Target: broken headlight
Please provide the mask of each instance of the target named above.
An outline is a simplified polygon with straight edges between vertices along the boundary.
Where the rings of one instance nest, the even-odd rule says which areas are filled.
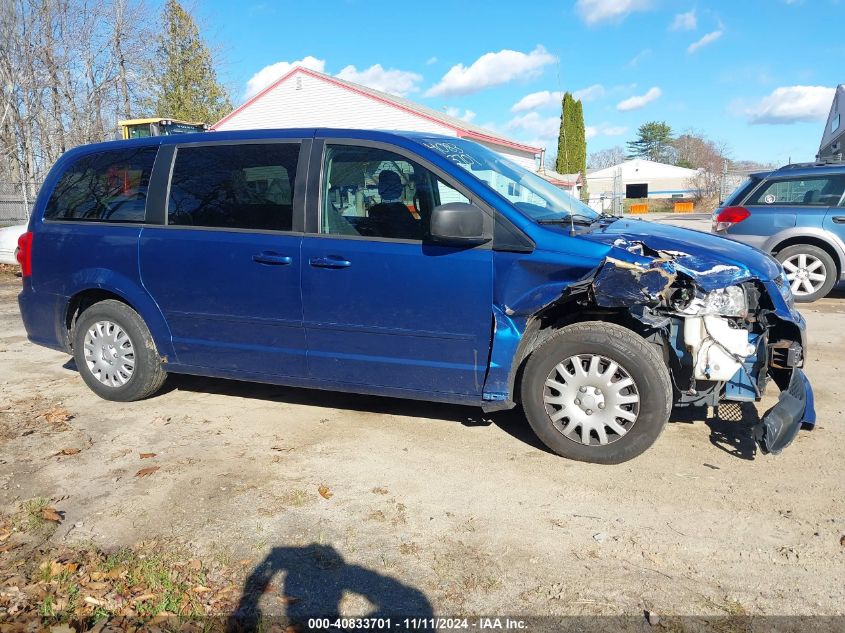
[[[740,286],[730,286],[718,289],[697,297],[681,312],[685,314],[696,316],[711,315],[716,315],[734,317],[746,317],[748,313],[748,301],[745,290]]]

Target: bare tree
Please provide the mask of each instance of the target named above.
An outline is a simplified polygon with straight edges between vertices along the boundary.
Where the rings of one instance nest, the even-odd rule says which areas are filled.
[[[620,164],[626,159],[626,153],[624,148],[620,146],[616,146],[607,149],[591,153],[590,154],[587,161],[587,167],[591,169],[602,169]]]
[[[154,52],[154,36],[143,0],[6,0],[0,9],[0,90],[4,99],[0,118],[0,179],[27,181],[40,180],[51,165],[66,149],[81,144],[113,138],[117,119],[139,114],[146,97],[145,82]]]
[[[729,149],[726,143],[709,139],[700,132],[693,130],[688,130],[673,140],[673,146],[677,156],[676,165],[698,170],[697,174],[689,180],[688,187],[696,191],[695,198],[704,201],[717,200],[721,190],[724,167],[729,155]]]

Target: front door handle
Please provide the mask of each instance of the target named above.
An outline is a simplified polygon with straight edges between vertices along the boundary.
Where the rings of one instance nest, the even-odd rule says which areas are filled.
[[[291,256],[286,256],[273,252],[266,251],[261,253],[260,253],[253,256],[253,261],[260,264],[277,265],[289,265],[293,262]]]
[[[329,268],[335,269],[342,268],[346,268],[351,266],[351,262],[342,258],[335,256],[329,256],[327,257],[317,257],[309,259],[309,263],[312,267]]]
[[[837,224],[845,224],[845,216],[832,216],[832,221]]]

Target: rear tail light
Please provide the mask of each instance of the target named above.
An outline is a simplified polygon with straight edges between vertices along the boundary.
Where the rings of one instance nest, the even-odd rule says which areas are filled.
[[[27,277],[31,276],[32,270],[32,254],[33,232],[26,232],[19,237],[18,244],[17,259],[21,267],[21,271],[22,277]]]
[[[713,230],[717,232],[726,230],[732,226],[743,221],[748,218],[751,214],[745,207],[735,206],[730,206],[723,209],[717,213],[713,219]]]

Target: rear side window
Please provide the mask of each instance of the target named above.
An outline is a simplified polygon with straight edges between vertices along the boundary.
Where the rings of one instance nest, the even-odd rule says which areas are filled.
[[[147,193],[151,173],[157,150],[156,146],[143,148],[111,150],[83,156],[74,163],[64,172],[49,199],[44,216],[46,220],[62,220],[112,222],[144,222]]]
[[[296,168],[299,155],[299,143],[263,143],[180,147],[177,151],[170,187],[168,202],[168,225],[242,229],[291,231]]]
[[[829,206],[837,206],[845,190],[845,174],[833,174],[816,176],[773,180],[762,185],[752,196],[746,204],[750,205]]]

